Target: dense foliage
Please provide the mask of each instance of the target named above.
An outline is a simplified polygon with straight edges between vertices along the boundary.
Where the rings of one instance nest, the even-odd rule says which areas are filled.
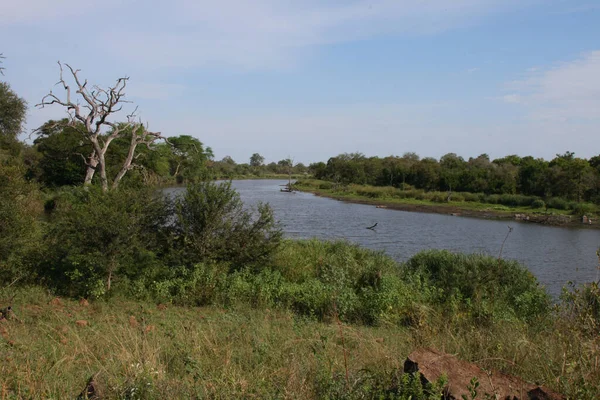
[[[412,189],[431,191],[481,193],[483,195],[521,195],[531,197],[558,198],[578,202],[585,201],[600,203],[600,156],[593,157],[589,160],[578,158],[571,151],[558,155],[550,161],[534,158],[530,156],[522,157],[514,155],[492,160],[485,154],[466,160],[453,153],[446,154],[438,160],[429,157],[421,159],[415,153],[406,153],[402,157],[392,156],[383,158],[375,157],[367,157],[359,153],[343,154],[330,158],[327,163],[312,163],[309,168],[315,178],[326,180],[341,184],[364,184],[376,186],[391,186],[407,190]]]

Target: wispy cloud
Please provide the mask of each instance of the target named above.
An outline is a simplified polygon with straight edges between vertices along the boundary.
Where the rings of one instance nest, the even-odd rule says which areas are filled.
[[[600,50],[595,50],[582,55],[579,59],[559,64],[551,68],[530,70],[524,79],[511,82],[507,85],[507,89],[510,93],[502,97],[506,102],[521,104],[531,118],[541,120],[565,121],[570,120],[600,120]]]
[[[516,7],[537,0],[432,0],[424,1],[402,0],[361,0],[339,1],[305,0],[301,1],[261,0],[248,1],[238,0],[175,0],[168,2],[161,1],[107,0],[101,2],[89,0],[23,0],[2,2],[0,27],[34,23],[38,26],[46,24],[54,29],[67,29],[56,24],[69,18],[68,25],[71,35],[65,38],[74,46],[79,44],[98,51],[104,56],[111,55],[117,60],[169,67],[226,66],[249,68],[271,68],[291,65],[316,46],[392,34],[430,34],[473,23],[480,17],[499,11]]]

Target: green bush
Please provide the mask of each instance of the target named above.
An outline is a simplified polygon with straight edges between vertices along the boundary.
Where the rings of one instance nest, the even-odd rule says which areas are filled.
[[[515,318],[527,320],[548,314],[550,303],[550,298],[531,273],[515,261],[498,260],[490,256],[457,254],[442,250],[432,250],[419,253],[406,262],[404,268],[409,275],[413,274],[425,284],[435,289],[433,299],[434,303],[442,306],[447,312],[467,311],[477,318],[491,319],[508,319]]]
[[[132,278],[145,272],[145,268],[155,268],[157,262],[154,250],[159,247],[160,235],[167,216],[165,200],[149,190],[129,190],[125,189],[103,193],[96,187],[85,187],[63,192],[56,201],[56,208],[49,217],[49,227],[44,235],[45,257],[39,263],[39,274],[48,284],[61,292],[72,296],[101,297],[122,280]]]
[[[31,269],[36,253],[40,250],[38,245],[40,241],[41,231],[41,225],[38,220],[42,210],[41,200],[36,186],[25,181],[22,177],[22,168],[10,162],[4,162],[0,158],[0,283],[11,283],[16,279],[23,282],[32,278]]]
[[[539,199],[535,199],[531,204],[531,208],[539,209],[540,208],[545,208],[546,204],[543,200]]]
[[[231,183],[202,182],[188,186],[182,197],[175,199],[175,220],[171,226],[173,233],[172,251],[178,260],[177,264],[190,266],[210,260],[229,263],[232,269],[242,269],[247,266],[260,266],[267,263],[281,242],[282,234],[274,218],[271,208],[267,205],[258,203],[255,213],[245,209],[238,193],[231,187]]]
[[[482,195],[477,193],[473,193],[465,192],[461,194],[464,196],[464,201],[469,202],[478,202],[482,201]]]
[[[570,207],[570,203],[566,200],[562,198],[554,197],[552,198],[546,199],[546,205],[550,208],[556,209],[559,210],[568,210]]]
[[[596,209],[596,208],[593,204],[587,203],[577,203],[572,206],[572,214],[580,217],[584,215],[588,216],[593,213]]]

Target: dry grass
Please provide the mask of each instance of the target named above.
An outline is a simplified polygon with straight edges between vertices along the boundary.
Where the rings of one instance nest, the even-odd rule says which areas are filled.
[[[258,310],[240,306],[228,309],[214,307],[188,308],[150,304],[117,299],[85,305],[73,300],[57,300],[39,289],[23,289],[1,297],[0,303],[15,295],[13,302],[17,319],[0,322],[0,399],[49,399],[74,398],[83,388],[88,378],[98,372],[107,393],[106,398],[279,398],[310,399],[318,397],[324,386],[334,381],[345,386],[344,350],[337,323],[318,323],[286,311],[264,309]],[[579,399],[594,399],[600,392],[600,338],[584,337],[564,326],[555,325],[539,329],[513,323],[479,327],[443,319],[432,310],[425,309],[423,320],[410,327],[385,326],[371,327],[342,324],[351,386],[356,384],[365,369],[373,375],[384,377],[401,368],[405,357],[417,346],[430,346],[475,362],[485,368],[496,368],[536,383],[543,384]]]

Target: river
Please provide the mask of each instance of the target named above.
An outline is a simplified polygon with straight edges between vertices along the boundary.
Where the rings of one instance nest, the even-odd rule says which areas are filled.
[[[596,251],[600,245],[600,230],[554,227],[535,224],[459,217],[449,215],[409,212],[377,208],[369,205],[346,203],[301,192],[291,193],[279,192],[280,186],[288,182],[275,180],[242,180],[233,182],[233,186],[238,192],[246,205],[251,206],[259,202],[269,202],[287,237],[294,238],[345,239],[371,249],[383,251],[398,261],[404,261],[420,251],[427,249],[446,249],[459,252],[487,254],[496,257],[509,230],[508,225],[513,228],[503,248],[502,258],[518,260],[529,269],[548,290],[551,295],[558,296],[562,287],[570,281],[578,284],[598,279]],[[376,223],[377,227],[374,231],[365,228]]]

